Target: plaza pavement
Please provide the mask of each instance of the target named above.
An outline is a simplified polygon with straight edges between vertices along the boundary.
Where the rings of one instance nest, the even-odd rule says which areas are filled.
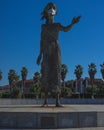
[[[0,129],[1,130],[104,130],[104,127],[93,127],[91,128],[74,128],[62,129]]]
[[[0,105],[0,112],[90,112],[94,111],[99,112],[104,112],[104,105],[64,105],[61,107],[55,107],[55,105],[50,105],[46,107],[42,107],[41,105]]]

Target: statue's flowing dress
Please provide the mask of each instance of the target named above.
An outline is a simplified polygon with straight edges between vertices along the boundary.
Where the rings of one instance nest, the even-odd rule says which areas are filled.
[[[40,44],[43,55],[43,59],[41,65],[41,75],[42,73],[41,81],[43,89],[46,93],[47,90],[47,92],[49,91],[57,93],[57,92],[60,93],[61,91],[60,83],[61,81],[61,55],[60,46],[58,41],[58,37],[59,31],[67,31],[69,30],[68,27],[64,27],[59,23],[54,23],[52,24],[44,24],[42,25],[41,40],[41,44]]]

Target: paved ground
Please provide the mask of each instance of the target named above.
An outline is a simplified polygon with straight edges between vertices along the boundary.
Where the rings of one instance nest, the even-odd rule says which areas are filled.
[[[54,105],[50,105],[46,107],[42,107],[41,105],[0,105],[0,112],[83,112],[94,111],[99,112],[97,111],[102,112],[104,112],[104,105],[64,105],[61,107],[55,107]]]
[[[94,127],[92,128],[74,128],[62,129],[36,129],[39,130],[104,130],[104,127],[95,127],[97,128]],[[1,130],[37,130],[35,129],[0,129]]]

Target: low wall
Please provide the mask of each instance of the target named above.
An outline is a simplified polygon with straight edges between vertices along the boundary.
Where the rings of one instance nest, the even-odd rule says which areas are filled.
[[[74,128],[91,127],[104,127],[104,112],[56,112],[48,113],[26,112],[0,112],[0,128],[6,129],[9,128],[29,129],[45,129],[52,128],[50,129],[70,128]]]
[[[39,104],[43,104],[44,100],[42,99],[37,100],[35,99],[0,99],[0,105],[30,105]],[[104,99],[63,99],[65,98],[61,99],[61,103],[64,104],[104,104]],[[48,102],[50,104],[55,104],[55,99],[49,99]]]

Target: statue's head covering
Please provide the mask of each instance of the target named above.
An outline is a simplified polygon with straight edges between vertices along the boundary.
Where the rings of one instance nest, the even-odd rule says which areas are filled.
[[[56,11],[56,15],[57,13],[57,8],[55,4],[51,2],[47,4],[41,14],[42,14],[41,20],[49,18],[48,17],[48,11],[50,8],[54,8]]]

